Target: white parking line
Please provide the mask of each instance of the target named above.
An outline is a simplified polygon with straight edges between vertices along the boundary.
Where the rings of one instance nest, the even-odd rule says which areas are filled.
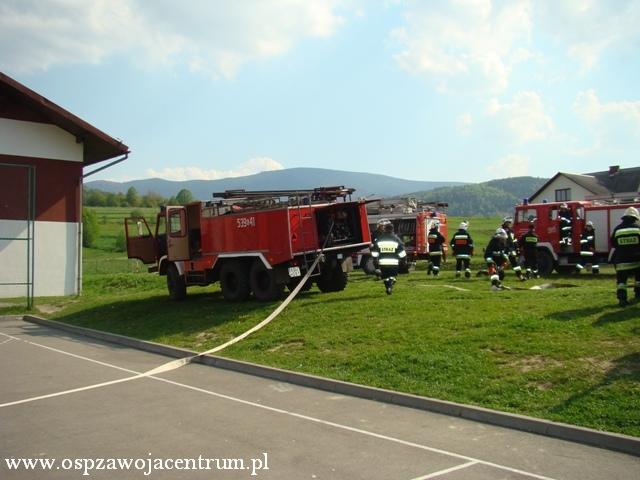
[[[446,474],[476,465],[479,463],[476,461],[472,461],[466,463],[433,473],[413,479],[414,480],[426,480],[435,478]]]
[[[440,449],[361,429],[278,408],[257,403],[163,378],[154,376],[139,372],[96,360],[69,352],[26,340],[12,337],[30,345],[57,352],[69,356],[134,374],[133,376],[89,386],[18,401],[0,405],[0,407],[14,405],[97,388],[124,382],[140,378],[148,378],[234,402],[280,414],[351,432],[421,450],[453,457],[467,461],[464,465],[479,464],[541,480],[556,480],[552,478],[471,457]],[[10,337],[12,336],[0,332],[0,334]],[[434,478],[426,476],[421,478]]]

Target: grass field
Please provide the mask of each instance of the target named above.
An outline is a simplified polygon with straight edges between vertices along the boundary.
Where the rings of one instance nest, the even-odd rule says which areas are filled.
[[[640,436],[640,304],[621,310],[615,305],[615,282],[612,270],[606,267],[601,275],[558,276],[520,283],[509,270],[505,283],[514,288],[510,291],[491,292],[487,278],[455,279],[449,262],[439,278],[427,277],[423,264],[408,275],[401,276],[392,297],[385,296],[381,283],[354,271],[345,292],[322,294],[315,288],[301,295],[268,327],[222,353],[229,357],[353,382],[545,418],[590,427]],[[126,261],[123,254],[103,249],[85,250],[85,263],[112,264],[111,272],[85,271],[84,292],[80,298],[35,299],[48,318],[202,351],[211,348],[247,330],[267,316],[278,303],[228,303],[223,300],[218,286],[190,288],[186,302],[169,302],[163,277],[147,274],[134,262]],[[470,231],[478,246],[472,267],[475,271],[483,266],[481,252],[500,219],[471,219]],[[106,231],[115,238],[116,226],[108,222]],[[19,307],[0,309],[0,313],[18,313]],[[450,235],[461,219],[450,221]],[[557,288],[529,289],[533,286],[551,285]],[[109,210],[115,217],[121,212]]]

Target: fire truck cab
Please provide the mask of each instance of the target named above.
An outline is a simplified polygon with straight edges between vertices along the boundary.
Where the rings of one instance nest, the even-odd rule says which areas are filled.
[[[554,269],[560,273],[570,273],[580,261],[580,253],[581,247],[580,238],[588,221],[593,222],[595,233],[595,249],[592,262],[602,264],[607,263],[611,246],[610,242],[611,232],[620,221],[625,209],[631,206],[639,207],[639,203],[607,203],[603,201],[568,201],[517,205],[515,211],[513,230],[518,239],[527,232],[530,221],[535,220],[535,231],[538,237],[538,268],[541,275],[549,275]],[[568,209],[571,228],[569,234],[569,241],[560,242],[562,238],[560,222],[561,207],[564,203]]]
[[[341,187],[324,187],[311,190],[248,191],[238,190],[214,193],[214,202],[194,202],[185,206],[164,206],[158,211],[154,234],[143,217],[125,218],[128,258],[136,258],[151,266],[148,271],[166,275],[170,298],[183,300],[188,286],[197,285],[204,286],[220,281],[223,298],[233,301],[242,301],[251,297],[266,301],[279,298],[285,285],[293,290],[320,254],[321,260],[309,278],[324,292],[344,290],[347,282],[347,273],[352,269],[351,253],[369,245],[370,241],[365,202],[347,199],[354,190]],[[312,286],[309,282],[302,287],[307,289]]]

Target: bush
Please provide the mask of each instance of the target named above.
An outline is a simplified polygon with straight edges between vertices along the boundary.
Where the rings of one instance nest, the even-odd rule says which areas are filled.
[[[117,252],[123,252],[127,250],[127,245],[125,235],[126,234],[122,233],[116,237],[115,241],[114,250]]]
[[[82,234],[82,242],[84,247],[93,247],[100,233],[100,228],[98,223],[97,216],[94,211],[84,208],[82,214],[82,221],[83,227]]]

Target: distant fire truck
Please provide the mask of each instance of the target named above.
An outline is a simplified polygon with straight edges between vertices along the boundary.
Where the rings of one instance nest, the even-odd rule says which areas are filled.
[[[595,201],[578,201],[526,204],[516,206],[513,229],[517,239],[526,233],[531,220],[535,219],[536,226],[535,230],[539,240],[538,247],[538,265],[540,274],[548,276],[554,269],[561,273],[570,273],[580,261],[580,237],[588,221],[592,221],[595,229],[595,250],[592,262],[601,264],[607,263],[611,246],[610,242],[611,232],[620,221],[625,209],[631,206],[640,207],[640,203],[611,203]],[[571,227],[569,241],[561,242],[562,237],[560,223],[560,208],[563,203],[567,206],[570,213]]]
[[[401,266],[400,273],[407,273],[409,266],[419,260],[428,259],[429,246],[427,233],[436,221],[440,223],[439,231],[444,237],[448,238],[447,216],[445,211],[449,204],[440,202],[424,202],[411,198],[402,198],[400,199],[386,199],[372,202],[367,205],[367,211],[370,233],[373,234],[380,219],[388,219],[394,225],[394,233],[403,241],[407,254],[406,261]],[[358,264],[366,273],[371,274],[375,271],[373,260],[368,251],[362,251],[358,256]],[[447,252],[447,244],[442,246]]]
[[[351,253],[371,244],[365,202],[349,200],[354,190],[341,187],[325,187],[308,190],[249,191],[237,190],[214,194],[214,201],[191,203],[185,206],[172,206],[160,207],[154,235],[143,217],[125,218],[128,257],[153,265],[148,271],[166,275],[170,298],[184,299],[188,285],[204,286],[220,281],[223,298],[232,301],[243,301],[253,295],[256,299],[266,301],[279,298],[285,285],[293,290],[318,256],[322,255],[321,261],[309,279],[324,292],[344,290],[347,282],[347,272],[352,269]],[[303,288],[310,288],[311,284],[307,283]]]

